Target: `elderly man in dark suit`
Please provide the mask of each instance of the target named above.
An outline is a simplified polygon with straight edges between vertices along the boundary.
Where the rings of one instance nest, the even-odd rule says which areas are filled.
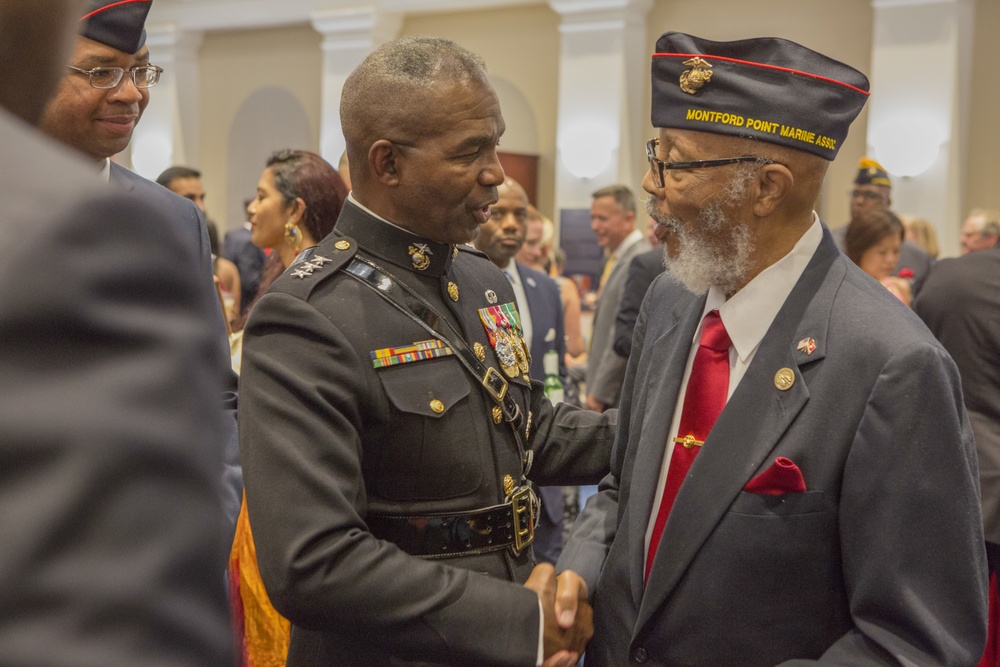
[[[650,167],[643,184],[668,260],[667,269],[688,291],[661,276],[655,281],[640,313],[626,380],[611,473],[581,516],[557,566],[579,571],[592,593],[595,634],[587,650],[587,665],[773,666],[780,664],[861,665],[976,665],[986,638],[986,564],[979,504],[975,449],[955,364],[913,313],[840,253],[812,208],[826,170],[867,98],[868,80],[859,71],[792,42],[771,37],[718,43],[675,32],[660,37],[652,61],[652,123],[658,133],[647,145]]]
[[[105,667],[232,664],[232,650],[223,582],[217,564],[226,552],[218,492],[221,416],[212,403],[219,391],[214,365],[221,362],[210,324],[216,304],[190,269],[197,248],[157,212],[135,197],[113,193],[84,162],[31,127],[62,72],[79,4],[68,0],[0,0],[0,167],[0,367],[0,521],[5,533],[0,547],[0,665],[92,665]]]
[[[111,157],[125,149],[149,100],[149,89],[157,83],[162,70],[151,63],[144,25],[152,0],[86,0],[80,23],[82,35],[75,44],[57,91],[46,107],[39,125],[50,136],[78,151],[100,171],[100,178],[120,191],[133,192],[162,214],[197,249],[196,261],[187,265],[199,278],[200,291],[214,295],[214,286],[209,239],[202,213],[193,203],[111,161]],[[219,406],[225,413],[223,440],[226,454],[222,483],[226,513],[231,522],[230,536],[241,504],[242,482],[236,429],[237,379],[227,363],[217,369],[224,384]],[[218,334],[218,345],[228,356],[228,342],[221,306],[218,315],[213,314]]]
[[[516,262],[514,258],[525,240],[529,213],[529,199],[523,187],[513,179],[507,178],[498,188],[498,202],[492,207],[490,220],[482,225],[473,245],[488,256],[491,261],[504,272],[514,289],[525,338],[530,352],[529,378],[540,381],[545,380],[544,355],[552,350],[558,355],[560,380],[566,382],[564,321],[559,286],[552,279],[543,273]],[[543,562],[555,563],[562,549],[562,521],[565,504],[560,487],[543,487],[538,490],[542,501],[542,516],[536,531],[534,549],[536,557]]]

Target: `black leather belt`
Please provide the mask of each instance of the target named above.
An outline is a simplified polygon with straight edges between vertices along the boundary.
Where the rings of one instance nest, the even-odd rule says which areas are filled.
[[[370,532],[376,537],[393,543],[410,555],[431,559],[490,553],[510,547],[517,556],[533,541],[538,500],[528,487],[521,487],[512,493],[508,502],[500,505],[464,512],[417,515],[397,515],[369,514],[366,519]]]

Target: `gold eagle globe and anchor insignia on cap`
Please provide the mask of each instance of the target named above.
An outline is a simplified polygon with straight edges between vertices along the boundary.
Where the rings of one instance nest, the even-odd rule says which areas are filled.
[[[421,271],[427,269],[430,265],[431,261],[430,257],[433,253],[428,245],[423,243],[414,243],[409,246],[408,253],[411,257],[412,264],[415,269]]]
[[[694,57],[681,63],[692,68],[683,72],[680,76],[679,82],[681,90],[692,95],[696,93],[707,84],[711,80],[713,73],[711,64],[700,57]]]

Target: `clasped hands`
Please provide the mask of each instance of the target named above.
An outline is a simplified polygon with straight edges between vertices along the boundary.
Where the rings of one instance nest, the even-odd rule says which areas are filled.
[[[587,601],[587,585],[581,577],[572,571],[565,571],[557,576],[552,565],[543,563],[536,566],[524,585],[537,593],[541,601],[544,617],[543,651],[545,660],[542,667],[571,667],[577,663],[593,633],[592,610]]]

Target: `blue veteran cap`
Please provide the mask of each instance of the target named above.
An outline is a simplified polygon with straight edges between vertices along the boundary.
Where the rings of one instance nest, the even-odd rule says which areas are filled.
[[[858,185],[873,185],[891,187],[892,185],[891,179],[885,169],[877,162],[867,157],[862,157],[859,162],[859,169],[856,177],[854,183]]]
[[[793,42],[778,38],[759,38],[717,43],[682,33],[668,32],[659,37],[652,59],[652,126],[693,130],[747,137],[811,153],[832,161],[847,135],[849,126],[861,111],[869,95],[869,83],[866,76],[853,68]]]
[[[144,24],[153,0],[87,0],[81,20],[83,24],[81,32],[83,36],[129,54],[135,54],[141,49],[146,40]]]

